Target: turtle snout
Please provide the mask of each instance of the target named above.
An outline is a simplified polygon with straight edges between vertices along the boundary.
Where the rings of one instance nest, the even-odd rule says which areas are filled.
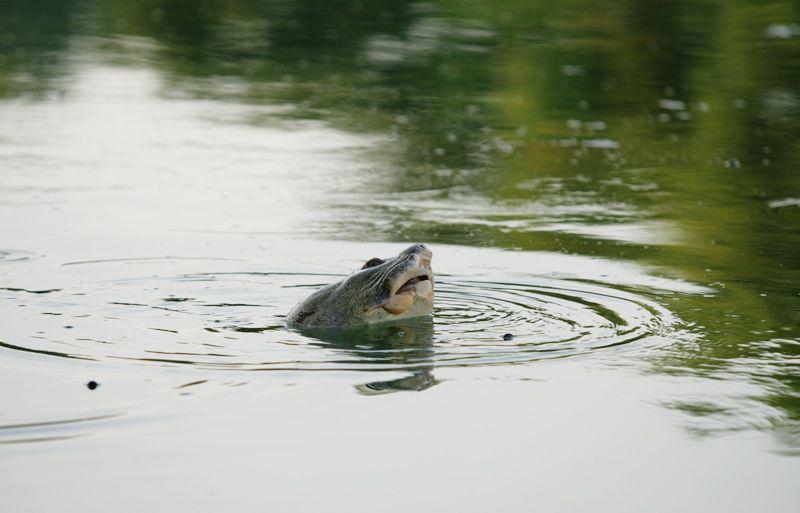
[[[420,243],[410,246],[401,253],[406,255],[411,254],[417,254],[428,258],[429,260],[432,256],[432,252],[425,244]]]

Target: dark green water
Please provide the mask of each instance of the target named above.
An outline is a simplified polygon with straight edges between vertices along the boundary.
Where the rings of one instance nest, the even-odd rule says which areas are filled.
[[[194,466],[224,461],[252,477],[261,471],[245,462],[247,444],[266,437],[273,420],[246,421],[244,413],[270,395],[285,439],[315,438],[326,446],[274,456],[304,480],[302,462],[337,473],[330,460],[352,458],[374,473],[365,483],[380,498],[383,475],[435,501],[454,490],[424,485],[452,473],[465,487],[488,486],[494,468],[511,473],[490,492],[454,502],[458,509],[581,511],[627,486],[607,479],[568,500],[572,464],[591,476],[626,467],[631,497],[606,503],[609,510],[795,511],[800,443],[800,4],[786,1],[518,1],[476,2],[182,0],[2,1],[0,5],[0,370],[7,388],[0,403],[0,434],[19,466],[10,491],[22,510],[35,476],[46,466],[53,481],[85,449],[89,471],[136,466],[135,457],[109,456],[139,437],[137,422],[155,426],[151,465],[165,464],[189,486]],[[434,247],[434,268],[442,277],[434,325],[343,338],[284,332],[280,316],[312,288],[382,252],[393,253],[418,240]],[[202,441],[170,439],[187,424],[198,433],[215,424],[200,412],[218,411],[251,427],[237,435],[241,459],[231,458],[213,426]],[[40,436],[17,426],[80,417],[94,421],[100,411],[135,420],[104,421],[73,440],[59,428]],[[107,376],[125,390],[96,406],[65,391],[90,376]],[[198,380],[225,393],[189,407],[162,391]],[[545,489],[526,495],[515,482],[526,461],[554,466]],[[388,438],[364,442],[387,458],[359,451],[357,437],[333,454],[336,436],[355,437],[360,425],[383,430]],[[246,509],[255,491],[210,478],[222,497]],[[731,490],[694,489],[680,477],[687,467],[697,469],[697,480],[730,483]],[[481,403],[502,428],[458,432],[481,415]],[[418,457],[423,447],[430,466],[416,474],[411,459],[393,470],[391,458]],[[218,443],[205,460],[175,460],[208,443]],[[431,447],[413,436],[420,422],[439,434]],[[320,497],[337,497],[345,475],[320,489]],[[595,438],[577,443],[577,425],[598,427]],[[392,421],[375,426],[361,416],[374,410]],[[300,421],[310,414],[309,425],[331,425],[330,440]],[[304,390],[293,397],[272,393],[288,384]],[[546,452],[546,435],[571,455]],[[616,444],[617,434],[633,438],[630,454]],[[129,470],[109,490],[141,477]],[[519,335],[512,345],[495,342],[506,331]],[[491,450],[484,443],[495,436],[510,441]],[[170,494],[159,488],[149,490],[154,504]],[[52,504],[44,497],[30,503],[45,510]],[[540,379],[546,391],[527,392]],[[363,396],[396,389],[404,394]],[[282,494],[276,505],[296,504]]]

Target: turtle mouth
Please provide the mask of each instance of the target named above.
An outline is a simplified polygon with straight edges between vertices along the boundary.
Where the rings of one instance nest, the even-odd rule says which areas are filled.
[[[425,281],[432,281],[431,277],[426,273],[412,278],[403,283],[394,293],[393,295],[395,295],[414,291],[416,284]]]
[[[405,281],[397,280],[403,284],[396,288],[388,298],[379,306],[392,315],[401,315],[406,313],[417,307],[433,300],[433,280],[430,271],[423,269],[416,269],[413,276]]]

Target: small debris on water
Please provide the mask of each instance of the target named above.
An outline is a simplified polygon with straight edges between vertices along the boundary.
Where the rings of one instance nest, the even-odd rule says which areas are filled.
[[[94,390],[99,387],[99,383],[93,380],[90,380],[86,385],[89,390]]]
[[[506,333],[502,337],[504,341],[509,341],[514,339],[514,335],[510,333]]]

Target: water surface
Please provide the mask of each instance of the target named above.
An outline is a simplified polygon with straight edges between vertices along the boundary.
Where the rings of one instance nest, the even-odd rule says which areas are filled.
[[[0,491],[18,510],[47,511],[66,503],[85,511],[184,508],[195,510],[359,510],[376,503],[388,510],[483,511],[795,511],[800,498],[796,484],[800,451],[800,87],[800,31],[796,6],[786,2],[651,1],[479,2],[148,1],[78,0],[3,3],[0,12]],[[289,330],[283,323],[288,310],[317,287],[346,275],[371,257],[394,255],[414,241],[433,248],[437,296],[434,318],[357,330]],[[118,503],[135,486],[136,501]]]

